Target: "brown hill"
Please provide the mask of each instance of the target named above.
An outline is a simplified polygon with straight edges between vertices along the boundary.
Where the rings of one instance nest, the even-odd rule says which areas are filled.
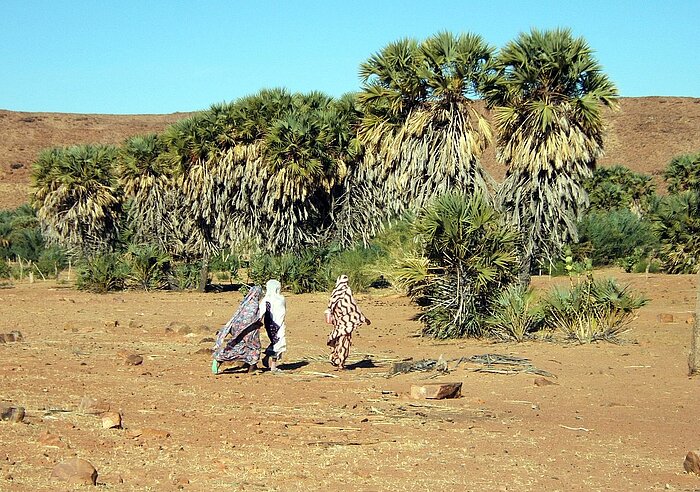
[[[107,115],[17,112],[0,110],[0,209],[14,207],[27,201],[30,185],[31,164],[41,150],[49,147],[91,143],[118,144],[130,136],[161,131],[168,125],[191,114],[179,113],[163,115]],[[608,118],[609,126],[605,142],[606,154],[600,161],[601,165],[622,164],[636,171],[654,175],[660,184],[660,174],[674,155],[700,151],[700,98],[645,97],[641,98],[623,98],[618,111],[611,113]],[[497,164],[492,147],[484,157],[485,166],[499,179],[503,176],[504,168]]]

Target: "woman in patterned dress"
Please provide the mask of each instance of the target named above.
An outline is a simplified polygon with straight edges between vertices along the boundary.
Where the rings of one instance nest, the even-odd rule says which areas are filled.
[[[247,364],[249,373],[257,369],[257,363],[260,358],[261,348],[259,333],[260,327],[259,301],[262,291],[261,286],[253,286],[243,300],[231,319],[218,333],[213,352],[212,373],[217,374],[221,363],[226,362],[239,361]],[[230,334],[231,338],[227,342],[225,338]]]
[[[340,370],[345,369],[345,363],[349,354],[352,341],[352,333],[358,326],[364,323],[371,325],[370,321],[359,309],[353,297],[346,274],[337,278],[335,287],[331,295],[326,314],[329,321],[333,324],[333,328],[328,338],[327,345],[331,347],[330,362]]]

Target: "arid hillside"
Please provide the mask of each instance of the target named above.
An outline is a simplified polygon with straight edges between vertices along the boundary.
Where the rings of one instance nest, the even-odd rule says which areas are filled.
[[[112,115],[15,112],[0,110],[0,209],[14,207],[27,201],[30,185],[30,172],[32,163],[40,151],[48,147],[90,143],[119,144],[129,136],[161,131],[168,125],[189,115],[186,112],[163,115]],[[610,114],[605,156],[599,163],[603,165],[622,164],[638,171],[658,176],[674,155],[700,151],[700,99],[671,97],[622,98],[619,110]],[[494,151],[491,147],[484,158],[486,167],[500,180],[505,170],[496,163]]]

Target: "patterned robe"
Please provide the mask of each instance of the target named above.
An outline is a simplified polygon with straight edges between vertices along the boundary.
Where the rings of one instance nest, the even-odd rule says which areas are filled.
[[[330,362],[335,366],[344,367],[345,362],[349,354],[352,341],[352,334],[355,328],[368,321],[357,305],[348,284],[348,277],[344,275],[337,278],[335,287],[331,295],[328,307],[333,319],[333,328],[328,338],[327,345],[331,347]]]
[[[212,357],[219,362],[236,361],[241,361],[251,365],[256,364],[260,358],[261,348],[259,333],[260,326],[259,301],[262,290],[261,286],[253,286],[241,303],[238,309],[224,327],[218,333]],[[232,335],[229,340],[225,340],[228,334]]]

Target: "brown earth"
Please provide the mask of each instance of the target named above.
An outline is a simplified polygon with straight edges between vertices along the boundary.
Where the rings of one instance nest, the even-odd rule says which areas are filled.
[[[15,112],[0,110],[0,209],[14,207],[28,200],[31,165],[41,150],[49,147],[91,143],[120,144],[130,136],[161,131],[168,125],[192,113],[177,113],[166,115],[110,115]],[[641,98],[621,98],[619,111],[609,113],[609,128],[605,142],[606,154],[600,161],[601,165],[622,164],[636,171],[655,175],[657,184],[661,184],[660,174],[674,155],[700,151],[700,99],[676,97],[645,97]],[[484,165],[497,179],[501,179],[505,169],[496,163],[493,147],[484,156]]]
[[[328,327],[322,321],[326,295],[288,295],[288,353],[281,374],[249,374],[230,369],[217,376],[210,374],[209,338],[227,320],[241,299],[240,293],[163,293],[128,292],[100,295],[76,291],[64,282],[17,283],[0,291],[0,334],[20,329],[25,339],[0,345],[0,402],[26,407],[25,423],[0,422],[0,491],[68,490],[50,478],[55,464],[77,456],[96,466],[100,490],[130,491],[307,490],[514,490],[590,491],[595,490],[700,490],[700,476],[685,474],[682,463],[688,450],[699,449],[700,378],[687,378],[687,359],[692,325],[685,322],[694,309],[696,283],[694,276],[636,275],[607,271],[650,297],[623,344],[568,345],[543,341],[499,344],[473,340],[439,341],[417,337],[416,308],[401,296],[381,292],[357,296],[360,305],[373,322],[355,337],[349,370],[335,373],[325,359]],[[392,362],[411,357],[456,359],[486,353],[526,357],[535,368],[549,372],[554,385],[536,385],[539,374],[478,372],[484,365],[450,362],[450,374],[412,373],[386,378]],[[449,400],[411,400],[410,385],[438,381],[463,382],[461,398]],[[101,400],[123,416],[123,429],[103,429],[101,417],[77,411],[85,397]],[[193,335],[165,331],[172,321],[203,328]],[[143,356],[140,366],[125,363],[129,352]],[[536,287],[550,286],[552,278],[534,278]]]

